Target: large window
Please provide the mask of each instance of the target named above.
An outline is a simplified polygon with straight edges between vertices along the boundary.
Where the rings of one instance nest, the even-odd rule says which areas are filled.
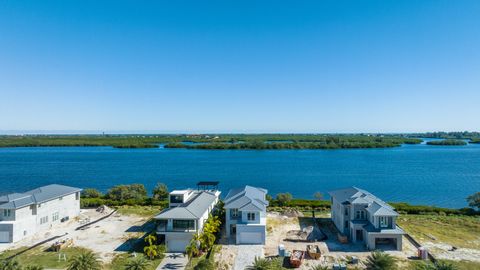
[[[357,210],[359,211],[356,211],[356,215],[355,218],[360,220],[364,220],[365,218],[365,211],[361,210]]]
[[[54,222],[58,220],[59,218],[59,212],[56,212],[52,214],[52,222]]]
[[[231,212],[231,217],[235,218],[239,216],[239,212],[238,209],[232,209],[230,210]]]
[[[173,230],[178,231],[184,231],[191,230],[195,230],[195,221],[193,220],[173,220]]]
[[[170,203],[183,203],[183,195],[170,195]]]
[[[255,213],[251,212],[252,213],[247,213],[247,220],[250,221],[254,221],[255,219]]]
[[[388,217],[382,216],[379,217],[380,222],[378,223],[380,223],[380,227],[384,228],[387,227],[388,227]]]

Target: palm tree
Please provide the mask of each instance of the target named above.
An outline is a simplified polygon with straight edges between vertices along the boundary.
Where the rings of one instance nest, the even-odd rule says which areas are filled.
[[[4,261],[0,263],[0,270],[21,270],[22,268],[18,261],[17,261],[13,259],[11,260],[4,260]]]
[[[148,261],[143,257],[136,257],[138,258],[133,258],[128,261],[125,266],[125,270],[146,270],[150,266],[150,262]]]
[[[144,253],[152,260],[159,255],[158,251],[158,247],[155,245],[144,246]]]
[[[268,260],[264,258],[256,257],[255,256],[254,262],[252,265],[247,267],[246,270],[269,270],[270,268],[270,264]]]
[[[186,253],[189,259],[189,263],[191,263],[193,257],[197,256],[199,252],[198,246],[197,244],[197,240],[193,239],[192,239],[189,244],[186,248]]]
[[[151,246],[155,244],[156,240],[156,236],[153,234],[149,234],[151,235],[146,236],[144,240],[146,242]]]
[[[34,265],[29,265],[25,267],[24,270],[43,270],[44,268],[42,266]]]
[[[396,260],[396,259],[388,254],[381,251],[374,251],[368,256],[366,264],[367,270],[393,270],[397,269]]]
[[[83,252],[78,255],[71,258],[68,263],[67,270],[100,270],[101,268],[101,263],[97,255],[90,251],[86,251],[84,252]]]

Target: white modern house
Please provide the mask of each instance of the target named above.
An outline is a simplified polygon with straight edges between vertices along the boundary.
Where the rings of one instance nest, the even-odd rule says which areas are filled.
[[[331,201],[331,216],[334,223],[338,230],[349,238],[353,243],[364,243],[368,249],[372,250],[377,249],[390,248],[392,247],[397,250],[402,250],[402,238],[404,231],[396,225],[396,219],[399,214],[389,205],[367,191],[354,187],[330,191]]]
[[[225,224],[227,237],[231,237],[234,238],[236,244],[265,244],[266,236],[266,209],[268,205],[268,201],[266,199],[267,190],[261,188],[249,186],[246,186],[242,188],[230,190],[224,201],[225,205],[224,206],[226,213],[226,220]]]
[[[0,243],[12,243],[41,231],[52,227],[62,222],[77,216],[80,214],[80,195],[81,189],[62,185],[52,184],[22,193],[14,193],[0,196]]]
[[[157,224],[157,233],[159,241],[164,242],[168,252],[184,252],[187,246],[190,242],[194,234],[198,234],[202,231],[204,223],[208,219],[209,215],[215,207],[219,200],[220,191],[216,190],[196,190],[189,189],[185,190],[174,190],[169,195],[169,207],[155,217]]]

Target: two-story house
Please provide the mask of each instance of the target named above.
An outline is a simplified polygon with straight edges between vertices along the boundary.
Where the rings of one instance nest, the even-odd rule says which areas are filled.
[[[61,222],[80,215],[80,195],[81,189],[67,186],[52,184],[22,193],[14,193],[0,196],[0,243],[9,243],[16,242],[43,230],[48,229]]]
[[[402,237],[404,233],[396,224],[396,220],[398,213],[388,204],[366,191],[355,187],[336,190],[329,192],[331,199],[331,216],[335,225],[341,233],[347,236],[352,242],[356,243],[363,242],[371,250],[382,248],[393,247],[398,250],[402,250]]]
[[[244,188],[234,189],[230,190],[224,201],[225,205],[224,206],[226,213],[226,234],[230,239],[232,236],[237,244],[265,244],[266,236],[266,209],[268,205],[268,201],[266,199],[267,190],[260,188],[249,186],[245,186]]]
[[[169,208],[165,209],[154,218],[157,223],[157,233],[159,241],[165,243],[168,252],[184,252],[194,235],[199,233],[203,230],[203,225],[218,202],[220,194],[219,190],[196,190],[189,189],[185,190],[175,190],[169,193]]]

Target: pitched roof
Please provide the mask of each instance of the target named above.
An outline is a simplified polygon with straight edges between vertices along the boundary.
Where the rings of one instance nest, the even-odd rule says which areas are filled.
[[[355,187],[345,188],[328,192],[331,197],[343,204],[367,204],[368,206],[366,209],[370,214],[380,216],[398,216],[398,213],[394,211],[393,207],[392,207],[380,199],[369,192],[359,188]]]
[[[196,219],[202,217],[203,215],[217,198],[220,192],[215,193],[208,191],[195,191],[191,199],[184,203],[179,205],[179,206],[166,209],[161,212],[154,219]]]
[[[7,209],[16,209],[24,207],[29,205],[42,203],[48,201],[64,196],[71,194],[82,191],[78,188],[55,184],[52,184],[22,193],[14,193],[5,195],[0,197],[0,208]]]
[[[250,210],[254,209],[257,210],[262,211],[266,210],[266,206],[268,206],[268,201],[264,198],[268,191],[265,189],[249,186],[247,186],[240,188],[230,190],[226,197],[224,201],[225,203],[225,208],[237,208],[240,210]]]

